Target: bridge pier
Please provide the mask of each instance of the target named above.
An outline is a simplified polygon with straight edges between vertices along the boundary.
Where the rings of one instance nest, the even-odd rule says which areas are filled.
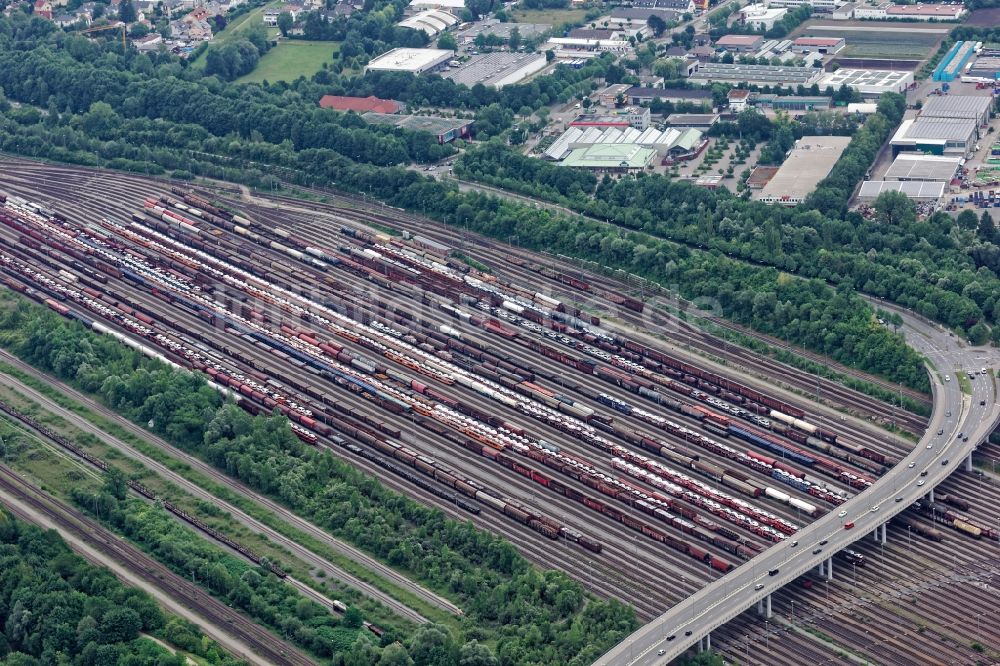
[[[880,527],[881,534],[880,541],[883,546],[887,543],[887,524],[883,523]]]
[[[757,614],[765,619],[771,619],[773,616],[772,609],[771,596],[770,594],[757,602]]]
[[[930,503],[935,501],[934,488],[931,488],[928,494],[929,495],[929,499]]]
[[[971,473],[973,470],[973,461],[972,454],[971,451],[966,459],[965,464],[965,471]]]
[[[826,577],[828,581],[833,580],[834,576],[834,569],[833,560],[832,556],[826,560]]]

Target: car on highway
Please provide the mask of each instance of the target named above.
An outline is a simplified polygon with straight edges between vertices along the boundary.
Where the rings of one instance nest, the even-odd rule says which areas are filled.
[[[914,468],[915,466],[915,462],[911,462],[908,464],[908,468]]]
[[[820,546],[825,546],[828,542],[828,540],[824,539],[823,541],[822,539],[819,543]]]
[[[952,412],[949,410],[947,411],[946,412],[946,417],[950,417],[952,416]]]
[[[898,503],[903,501],[903,497],[901,496],[899,496],[895,498],[895,502]]]
[[[922,471],[920,475],[921,477],[925,477],[929,471],[926,469]]]
[[[939,429],[937,433],[939,436],[943,434],[943,429]]]
[[[876,504],[871,507],[871,511],[873,512],[877,512],[879,509],[879,505]]]
[[[948,458],[941,461],[942,466],[946,466],[949,462]]]
[[[967,442],[968,440],[968,436],[965,436],[962,440],[963,442]]]
[[[692,635],[692,630],[689,630],[685,632],[685,636],[688,637]]]
[[[945,381],[948,382],[950,382],[950,376],[948,375],[945,376]]]
[[[854,522],[847,522],[845,523],[844,524],[844,528],[845,530],[849,530],[854,528]]]
[[[660,649],[657,653],[658,656],[662,656],[666,654],[666,650],[664,649]]]
[[[771,570],[768,573],[769,576],[774,576],[778,574],[780,569],[776,568]]]
[[[790,547],[795,547],[798,545],[798,541],[796,540],[797,541],[792,541]]]
[[[919,481],[918,479],[917,485],[920,486],[924,485],[925,482],[924,479],[920,479]]]
[[[813,555],[816,555],[821,553],[822,552],[822,548],[818,548],[813,551],[812,552]]]
[[[757,591],[758,591],[764,588],[764,584],[763,583],[759,583],[755,585],[754,590]]]
[[[933,443],[929,443],[926,445],[926,449],[932,449],[933,447]]]
[[[668,642],[673,641],[676,637],[677,636],[673,634],[669,636],[666,639]]]
[[[843,510],[839,512],[838,517],[843,517],[847,515],[847,511],[845,510]]]

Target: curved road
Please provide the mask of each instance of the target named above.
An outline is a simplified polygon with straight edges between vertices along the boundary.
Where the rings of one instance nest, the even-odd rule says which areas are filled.
[[[925,356],[929,364],[935,407],[926,433],[915,449],[872,486],[841,506],[844,517],[833,511],[666,611],[663,615],[641,628],[597,660],[593,666],[660,666],[679,656],[714,629],[731,620],[772,593],[866,535],[915,502],[962,465],[977,445],[986,439],[1000,420],[1000,410],[993,376],[978,374],[982,366],[1000,370],[1000,351],[984,347],[970,347],[940,327],[899,308],[880,303],[880,307],[897,311],[904,318],[904,331],[911,346]],[[975,371],[971,395],[963,394],[957,374]],[[851,530],[843,527],[848,520],[856,525]]]

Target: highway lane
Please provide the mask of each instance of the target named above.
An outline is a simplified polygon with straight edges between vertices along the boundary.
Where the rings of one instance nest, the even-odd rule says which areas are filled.
[[[990,433],[1000,419],[1000,406],[991,376],[978,374],[981,367],[1000,368],[1000,350],[968,346],[944,329],[902,309],[879,303],[881,307],[899,312],[904,317],[904,330],[909,344],[928,359],[935,407],[926,432],[916,447],[873,486],[840,507],[842,511],[830,513],[675,606],[627,638],[596,661],[593,666],[654,666],[668,663],[715,629],[857,540],[869,536],[878,527],[922,497],[965,462],[967,455]],[[962,392],[958,371],[978,373],[970,381],[971,395]]]

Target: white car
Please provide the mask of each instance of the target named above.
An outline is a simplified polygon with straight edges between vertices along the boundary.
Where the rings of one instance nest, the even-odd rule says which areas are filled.
[[[945,381],[948,382],[950,382],[950,376],[948,375],[945,376]]]
[[[839,512],[838,517],[844,517],[847,515],[847,511],[845,510],[843,510]]]
[[[914,468],[915,466],[915,462],[912,462],[908,464],[908,468]]]
[[[924,485],[925,482],[924,479],[920,479],[919,481],[918,479],[917,485],[920,486]]]

